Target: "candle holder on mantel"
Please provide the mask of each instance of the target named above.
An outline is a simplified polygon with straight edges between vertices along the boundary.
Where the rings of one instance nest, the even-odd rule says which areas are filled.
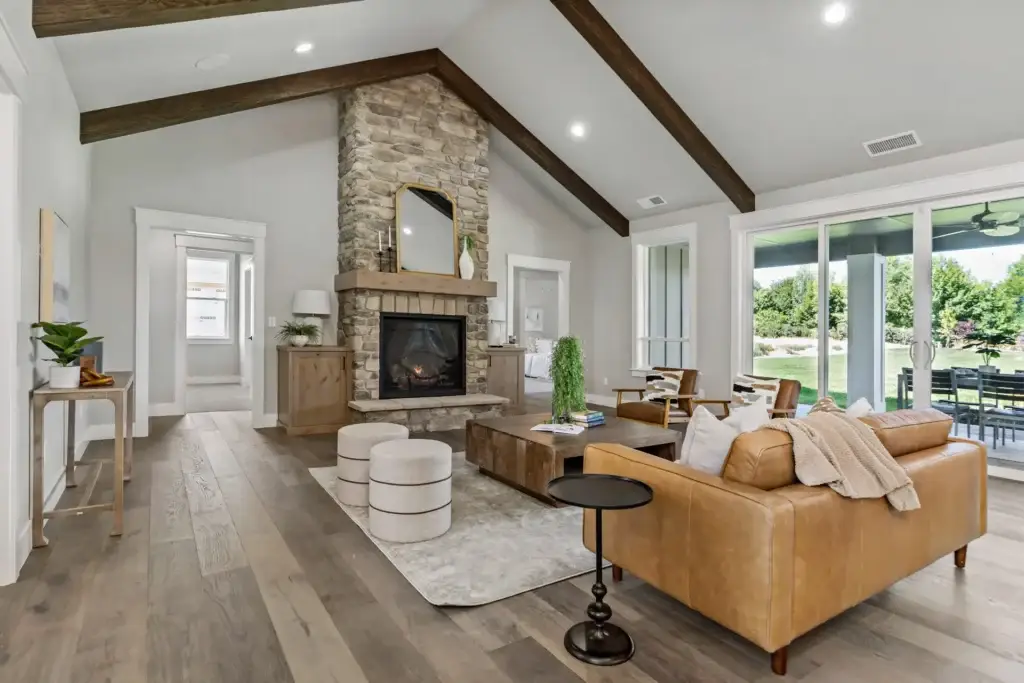
[[[396,251],[392,244],[390,231],[389,229],[388,240],[388,245],[385,249],[378,233],[378,250],[377,254],[378,262],[378,267],[380,272],[397,272],[396,255]]]

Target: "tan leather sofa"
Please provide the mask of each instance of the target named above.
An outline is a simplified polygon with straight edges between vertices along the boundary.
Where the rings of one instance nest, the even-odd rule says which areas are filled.
[[[957,568],[966,565],[966,544],[986,533],[986,451],[983,443],[950,437],[951,418],[932,409],[879,414],[864,418],[914,481],[922,509],[902,514],[891,510],[885,499],[845,499],[827,487],[806,487],[796,482],[790,435],[770,429],[743,434],[735,440],[720,478],[619,445],[600,444],[587,447],[583,471],[628,476],[648,483],[655,490],[652,504],[634,510],[604,513],[603,553],[616,566],[612,574],[619,579],[623,568],[771,653],[774,673],[785,674],[787,646],[806,632],[947,554],[954,553]],[[587,510],[584,526],[584,543],[594,550],[594,516]]]

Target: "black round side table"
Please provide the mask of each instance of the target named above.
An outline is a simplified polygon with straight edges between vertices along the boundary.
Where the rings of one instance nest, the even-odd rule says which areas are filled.
[[[584,473],[566,475],[552,480],[548,487],[548,495],[559,502],[596,511],[596,581],[592,589],[595,600],[587,606],[588,621],[576,624],[567,631],[564,642],[567,651],[579,660],[596,665],[614,665],[626,662],[633,656],[635,649],[633,641],[624,629],[608,622],[612,615],[612,610],[604,601],[607,590],[603,582],[602,511],[607,510],[623,510],[644,506],[653,499],[653,491],[649,485],[633,479],[613,475]]]

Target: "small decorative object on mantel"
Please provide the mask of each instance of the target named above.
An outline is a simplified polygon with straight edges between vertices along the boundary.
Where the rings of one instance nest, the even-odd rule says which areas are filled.
[[[396,265],[396,253],[392,241],[391,229],[388,227],[387,244],[386,250],[383,246],[383,240],[380,231],[378,231],[378,268],[380,272],[397,272]]]
[[[469,251],[475,248],[475,241],[472,235],[463,235],[463,248],[459,260],[460,277],[465,280],[472,280],[475,272],[475,265]]]
[[[31,325],[35,329],[41,328],[44,333],[39,339],[54,355],[55,365],[51,366],[49,372],[49,387],[56,389],[71,389],[79,387],[81,377],[78,362],[86,346],[102,339],[102,337],[87,337],[87,331],[80,322],[57,323],[53,322],[38,322]]]
[[[303,347],[312,341],[315,343],[320,341],[320,329],[317,325],[298,320],[283,323],[277,335],[278,340],[289,345],[299,347]]]
[[[579,339],[573,336],[564,336],[557,341],[552,354],[550,374],[552,379],[552,423],[572,423],[572,413],[587,411],[585,392],[582,351]]]

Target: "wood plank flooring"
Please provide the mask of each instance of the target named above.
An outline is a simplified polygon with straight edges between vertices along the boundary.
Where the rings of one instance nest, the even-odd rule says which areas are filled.
[[[584,576],[479,608],[437,609],[427,604],[308,474],[307,467],[334,464],[334,437],[289,438],[274,430],[252,431],[244,413],[217,413],[153,420],[153,437],[137,441],[135,478],[126,491],[125,535],[119,540],[108,537],[110,514],[57,518],[47,525],[51,547],[33,552],[17,584],[0,589],[0,681],[18,683],[516,683],[626,682],[633,683],[779,681],[845,683],[1024,682],[1024,484],[990,480],[990,535],[971,545],[967,572],[955,572],[948,557],[812,632],[792,645],[788,677],[772,676],[765,653],[633,577],[609,587],[614,616],[637,640],[637,655],[627,665],[606,669],[587,666],[568,656],[561,643],[566,628],[583,617],[593,576]],[[78,471],[86,486],[68,491],[65,502],[78,504],[110,499],[109,468],[96,465]],[[111,455],[109,442],[90,446],[86,459]],[[463,449],[462,431],[431,435]]]

